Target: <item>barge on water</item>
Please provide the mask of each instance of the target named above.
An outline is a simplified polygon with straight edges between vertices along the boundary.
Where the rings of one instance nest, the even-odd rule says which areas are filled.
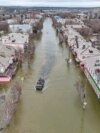
[[[45,80],[41,78],[39,78],[39,81],[38,79],[37,83],[35,87],[37,91],[42,91],[45,85]]]

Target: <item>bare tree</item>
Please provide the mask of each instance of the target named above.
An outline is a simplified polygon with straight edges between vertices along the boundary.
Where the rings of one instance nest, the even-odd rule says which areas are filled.
[[[91,19],[85,22],[91,29],[92,29],[93,33],[100,33],[100,19]]]
[[[2,21],[1,23],[0,21],[0,30],[3,31],[8,32],[9,28],[9,27],[7,23]]]

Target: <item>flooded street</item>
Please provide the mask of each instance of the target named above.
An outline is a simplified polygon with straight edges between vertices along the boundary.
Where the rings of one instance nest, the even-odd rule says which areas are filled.
[[[88,82],[86,83],[87,99],[87,106],[86,110],[82,110],[82,105],[76,89],[74,85],[76,81],[80,78],[84,80],[84,84],[86,81],[86,79],[84,75],[79,69],[79,68],[73,59],[72,63],[68,66],[65,61],[65,58],[69,56],[69,48],[64,44],[60,45],[58,37],[56,36],[56,32],[53,26],[52,25],[52,20],[48,17],[46,20],[45,18],[42,34],[39,38],[34,40],[34,41],[36,48],[34,56],[34,58],[31,62],[31,65],[29,65],[27,59],[25,62],[22,67],[18,72],[15,79],[13,80],[20,79],[24,79],[20,82],[22,82],[22,87],[23,87],[21,99],[18,105],[18,107],[15,115],[10,125],[6,130],[5,133],[61,133],[99,133],[100,131],[100,103],[97,98],[91,86]],[[43,79],[48,80],[48,84],[47,85],[46,90],[41,93],[35,91],[34,86],[35,86],[37,81],[40,77],[45,78]]]

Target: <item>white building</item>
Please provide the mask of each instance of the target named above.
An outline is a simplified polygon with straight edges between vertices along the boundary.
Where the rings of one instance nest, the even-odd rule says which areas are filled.
[[[9,19],[5,21],[9,24],[18,24],[18,23],[17,19]]]
[[[32,26],[34,26],[41,20],[37,19],[24,19],[23,22],[24,24],[28,24]]]
[[[22,24],[24,25],[17,24],[19,25],[9,25],[9,31],[15,33],[32,33],[32,26],[28,24]]]
[[[78,15],[77,13],[77,18],[83,20],[85,20],[87,17],[87,15],[83,13],[79,13]]]

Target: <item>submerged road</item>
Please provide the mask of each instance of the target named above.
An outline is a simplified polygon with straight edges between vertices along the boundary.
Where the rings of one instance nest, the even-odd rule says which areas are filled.
[[[17,78],[24,77],[22,83],[23,88],[22,93],[21,99],[18,105],[18,107],[15,115],[10,125],[5,131],[5,133],[99,133],[100,131],[100,104],[96,97],[96,96],[91,86],[87,81],[86,85],[87,95],[87,100],[88,104],[86,109],[87,110],[83,111],[81,102],[77,92],[74,86],[75,82],[77,81],[79,77],[85,81],[86,80],[84,75],[80,71],[78,67],[73,60],[71,65],[67,66],[65,59],[69,55],[69,51],[68,47],[65,46],[65,44],[59,45],[59,41],[57,35],[56,37],[56,32],[53,26],[52,27],[52,22],[50,18],[48,18],[44,21],[43,32],[42,30],[42,35],[40,38],[36,38],[34,42],[36,46],[36,48],[34,58],[31,62],[31,65],[28,65],[27,59],[25,62],[22,67],[19,71],[16,77]],[[49,80],[47,88],[43,93],[39,93],[35,91],[34,90],[34,86],[36,83],[39,77],[44,77],[44,78]]]

